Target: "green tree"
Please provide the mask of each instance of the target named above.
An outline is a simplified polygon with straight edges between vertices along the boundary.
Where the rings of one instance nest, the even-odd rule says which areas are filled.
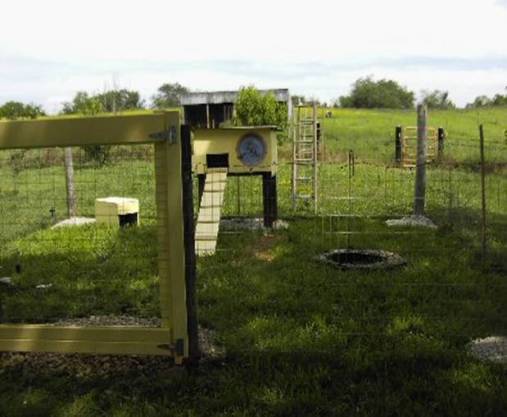
[[[493,97],[491,103],[494,106],[507,106],[507,95],[497,94]]]
[[[45,116],[45,112],[43,111],[41,106],[33,104],[25,104],[21,102],[13,101],[9,101],[0,106],[0,118],[12,120],[23,119],[35,119],[38,117]],[[18,175],[24,167],[24,160],[27,150],[24,149],[20,150],[14,150],[9,153],[9,163],[13,171],[14,175]]]
[[[107,91],[101,94],[91,95],[86,92],[81,91],[76,94],[71,102],[64,103],[63,110],[63,114],[71,114],[94,115],[104,112],[112,112],[139,109],[143,107],[144,104],[138,92],[125,89]],[[91,145],[83,147],[86,158],[96,163],[97,165],[102,166],[109,162],[111,147],[103,145]]]
[[[91,96],[86,92],[78,91],[71,102],[67,102],[63,104],[63,108],[62,112],[65,114],[74,114],[91,115],[95,115],[99,113],[104,111],[101,103],[96,96]]]
[[[414,105],[415,96],[413,92],[403,87],[395,81],[391,80],[382,79],[378,81],[374,81],[371,77],[359,78],[352,86],[351,95],[339,97],[339,102],[341,107],[352,108],[380,108],[403,109],[411,109]]]
[[[491,106],[492,104],[492,100],[488,97],[486,95],[483,95],[476,97],[474,101],[471,103],[467,104],[466,108],[477,108]]]
[[[424,90],[422,93],[422,103],[426,105],[430,109],[455,109],[456,105],[449,99],[449,93],[446,91],[437,90],[431,91]]]
[[[9,101],[0,106],[0,118],[3,118],[13,120],[26,118],[27,119],[34,119],[38,117],[45,116],[45,112],[43,111],[41,106],[33,104],[25,104],[21,102],[13,101]]]
[[[471,103],[467,104],[466,108],[476,108],[492,106],[507,106],[507,94],[503,95],[501,94],[497,94],[491,98],[487,97],[486,95],[482,95],[475,98],[475,100]],[[505,89],[507,92],[507,87]]]
[[[103,111],[108,112],[112,112],[141,109],[144,108],[144,102],[141,98],[139,92],[125,89],[121,89],[119,90],[111,90],[95,96],[100,103]]]
[[[180,106],[181,102],[181,96],[187,94],[190,90],[178,83],[165,83],[159,87],[156,94],[152,98],[152,108],[160,109]]]
[[[281,127],[282,129],[287,127],[288,118],[287,105],[282,103],[277,102],[275,96],[271,93],[263,94],[253,86],[241,88],[235,105],[236,109],[236,123],[245,126],[275,125]]]

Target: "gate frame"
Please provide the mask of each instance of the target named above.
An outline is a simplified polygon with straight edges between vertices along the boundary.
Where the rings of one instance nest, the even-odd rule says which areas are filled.
[[[158,263],[160,294],[160,311],[162,322],[161,328],[136,328],[124,326],[82,327],[56,326],[25,324],[0,324],[0,351],[111,354],[159,355],[173,357],[177,364],[198,359],[199,354],[195,288],[196,274],[194,244],[194,225],[192,195],[191,149],[191,134],[189,128],[181,125],[179,111],[134,114],[117,116],[105,115],[89,117],[65,117],[15,121],[0,121],[0,150],[57,147],[71,147],[87,145],[116,145],[153,144],[155,149],[156,198],[157,213]]]

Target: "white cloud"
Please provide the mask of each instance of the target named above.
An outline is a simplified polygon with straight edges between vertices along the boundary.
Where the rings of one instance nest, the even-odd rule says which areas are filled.
[[[116,72],[122,82],[149,95],[164,81],[178,81],[200,89],[236,88],[240,85],[252,83],[263,87],[289,86],[295,91],[328,99],[344,93],[355,77],[370,74],[398,79],[412,88],[448,88],[461,104],[479,94],[500,91],[507,82],[507,52],[505,48],[507,10],[498,7],[498,0],[427,0],[423,3],[407,0],[358,0],[351,2],[326,0],[302,1],[239,1],[227,0],[180,2],[158,0],[132,1],[105,1],[93,0],[72,2],[59,0],[45,2],[27,0],[23,2],[6,2],[2,7],[3,20],[0,30],[0,101],[13,97],[43,102],[51,109],[57,109],[56,100],[72,96],[78,89],[101,90]]]

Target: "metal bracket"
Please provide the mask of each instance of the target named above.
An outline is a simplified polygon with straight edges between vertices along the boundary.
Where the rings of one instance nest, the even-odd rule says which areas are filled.
[[[177,131],[176,126],[171,126],[166,130],[159,132],[150,134],[149,137],[153,139],[170,142],[168,143],[170,144],[176,144],[177,140]]]
[[[184,354],[184,340],[182,339],[177,339],[176,341],[175,350],[176,354],[180,356],[183,356]]]

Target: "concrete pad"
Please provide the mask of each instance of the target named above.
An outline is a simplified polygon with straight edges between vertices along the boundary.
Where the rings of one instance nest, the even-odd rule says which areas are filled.
[[[70,218],[62,221],[56,224],[51,227],[52,229],[64,227],[82,226],[83,225],[92,224],[96,223],[96,219],[92,218],[80,217],[72,217]]]
[[[411,215],[411,216],[404,217],[400,219],[391,219],[386,221],[386,225],[389,227],[421,227],[433,229],[436,229],[437,227],[432,220],[424,216]]]

